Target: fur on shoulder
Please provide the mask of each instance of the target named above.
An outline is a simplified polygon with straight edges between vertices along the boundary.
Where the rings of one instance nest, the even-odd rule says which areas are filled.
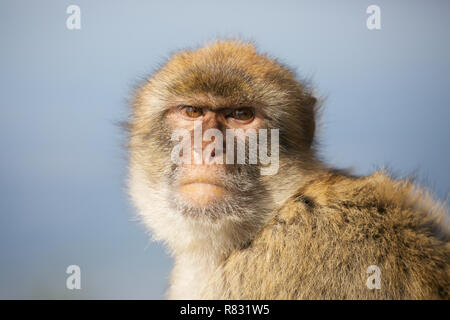
[[[395,180],[382,170],[366,177],[352,177],[332,172],[325,173],[302,188],[281,209],[249,246],[231,254],[212,279],[209,287],[223,289],[208,293],[218,298],[264,299],[448,299],[450,284],[450,250],[448,226],[445,207],[432,199],[430,195],[407,180]],[[366,285],[367,267],[375,265],[381,270],[381,289],[370,290]],[[237,274],[235,270],[246,270]],[[296,284],[286,286],[286,282]]]

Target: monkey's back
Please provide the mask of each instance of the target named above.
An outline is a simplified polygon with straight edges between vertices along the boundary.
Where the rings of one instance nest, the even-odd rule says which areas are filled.
[[[203,293],[204,298],[237,299],[448,299],[450,284],[450,250],[448,225],[445,221],[446,211],[442,205],[436,202],[425,192],[417,188],[408,180],[395,181],[382,171],[367,177],[352,177],[329,172],[322,175],[297,192],[295,196],[288,200],[267,225],[248,246],[232,253],[212,277]],[[365,285],[368,278],[367,269],[372,264],[380,269],[381,289],[370,289]]]

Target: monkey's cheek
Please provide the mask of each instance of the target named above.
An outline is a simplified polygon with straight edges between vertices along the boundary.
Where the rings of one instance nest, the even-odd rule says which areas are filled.
[[[206,206],[214,202],[220,201],[225,195],[226,191],[225,189],[219,186],[213,184],[205,183],[189,183],[191,184],[182,185],[179,190],[180,194],[184,200],[189,202],[193,205],[200,207]]]

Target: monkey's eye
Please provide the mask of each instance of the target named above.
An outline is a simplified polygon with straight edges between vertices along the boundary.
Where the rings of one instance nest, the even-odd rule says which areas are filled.
[[[231,114],[229,115],[235,119],[242,121],[247,121],[252,120],[254,116],[254,112],[252,108],[246,107],[247,108],[242,108],[233,110]]]
[[[193,118],[197,118],[203,115],[203,109],[199,107],[189,106],[185,106],[181,108],[181,112],[188,117]]]

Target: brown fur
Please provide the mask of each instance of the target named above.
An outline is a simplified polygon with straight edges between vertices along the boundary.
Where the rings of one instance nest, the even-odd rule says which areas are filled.
[[[144,223],[152,230],[155,238],[165,240],[175,258],[170,298],[238,299],[449,299],[450,254],[449,233],[445,207],[407,180],[396,181],[382,170],[368,177],[354,177],[328,168],[316,158],[313,140],[315,128],[316,100],[308,88],[296,80],[294,73],[266,55],[258,53],[253,45],[238,41],[218,41],[199,49],[177,53],[136,92],[130,124],[130,191]],[[247,218],[226,225],[205,220],[192,222],[174,213],[165,204],[170,195],[165,192],[171,142],[165,111],[181,101],[213,108],[251,105],[261,109],[267,117],[265,128],[280,128],[280,168],[277,175],[261,177],[259,187],[254,190],[255,200],[241,216]],[[368,290],[366,268],[376,264],[381,270],[381,289]]]
[[[322,175],[300,190],[282,207],[248,247],[233,252],[217,271],[204,293],[204,298],[233,299],[448,299],[450,286],[450,249],[448,229],[442,231],[446,211],[421,190],[413,190],[413,185],[407,181],[395,181],[382,171],[368,177],[354,178],[328,173]],[[368,275],[365,269],[370,265],[377,265],[381,270],[381,289],[369,290],[365,285]]]

